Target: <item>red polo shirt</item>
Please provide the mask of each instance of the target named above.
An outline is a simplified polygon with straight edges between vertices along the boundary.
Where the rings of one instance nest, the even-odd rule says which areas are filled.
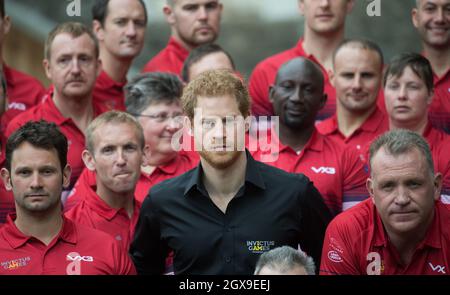
[[[136,274],[136,270],[127,254],[112,237],[105,233],[82,225],[76,224],[65,218],[60,232],[47,246],[40,241],[32,237],[26,236],[15,226],[13,219],[10,214],[7,222],[0,230],[0,275],[95,275],[102,274],[125,275]]]
[[[4,134],[7,126],[10,121],[19,114],[38,104],[42,99],[45,94],[45,90],[41,83],[35,78],[9,67],[5,64],[3,64],[3,70],[6,82],[8,102],[7,110],[0,116],[0,146],[6,145],[6,138]],[[4,155],[0,155],[0,161],[3,156]]]
[[[335,215],[369,197],[365,184],[368,175],[363,163],[355,151],[345,147],[327,138],[316,131],[314,132],[302,151],[298,154],[291,148],[282,144],[274,135],[274,133],[269,134],[270,139],[266,140],[265,142],[279,146],[279,152],[273,151],[261,144],[256,151],[249,149],[252,155],[255,159],[292,173],[302,173],[310,179],[321,194],[326,204],[329,208],[332,214]]]
[[[388,116],[377,107],[361,126],[355,130],[352,134],[346,137],[340,132],[336,114],[329,118],[321,122],[316,126],[318,131],[325,136],[359,151],[362,152],[365,145],[373,140],[379,135],[389,130],[389,123]]]
[[[69,146],[67,159],[72,169],[71,182],[71,188],[81,173],[85,166],[81,158],[81,154],[85,147],[85,137],[83,133],[75,124],[72,119],[64,117],[57,108],[52,99],[53,92],[51,89],[44,99],[42,103],[23,113],[18,116],[9,123],[6,132],[6,136],[8,137],[16,130],[27,122],[30,121],[37,121],[42,119],[50,122],[54,122],[60,129],[61,132],[67,137]],[[104,108],[105,107],[94,104],[94,115],[95,117],[108,110]]]
[[[95,193],[96,188],[95,185],[89,188],[81,201],[71,209],[64,214],[69,219],[75,222],[107,233],[117,240],[122,246],[125,251],[127,251],[134,235],[134,229],[138,220],[141,203],[137,201],[134,202],[134,207],[133,216],[130,218],[124,209],[116,209],[112,208]]]
[[[450,69],[440,78],[434,75],[434,96],[428,112],[429,114],[429,118],[433,126],[450,134]]]
[[[125,111],[125,101],[123,89],[127,82],[121,83],[116,82],[103,70],[98,77],[93,91],[93,97],[94,103],[101,105],[108,110],[116,110]]]
[[[336,110],[336,97],[335,90],[330,83],[330,81],[326,70],[317,60],[313,55],[308,55],[303,48],[303,39],[300,39],[296,47],[290,49],[270,57],[264,60],[257,65],[251,75],[249,82],[249,90],[252,101],[252,114],[256,116],[270,116],[274,114],[272,103],[269,100],[269,86],[274,83],[277,72],[281,65],[288,61],[297,57],[305,57],[315,62],[321,67],[325,82],[325,92],[328,96],[328,97],[325,107],[317,114],[317,120],[320,121],[332,116]]]
[[[368,199],[349,210],[339,215],[328,225],[323,246],[320,274],[325,275],[343,274],[354,275],[379,274],[386,275],[404,274],[415,275],[423,274],[432,275],[448,275],[450,271],[450,217],[450,210],[437,201],[435,207],[435,216],[429,228],[425,238],[416,248],[412,259],[409,265],[402,265],[397,249],[391,243],[387,234],[384,229],[381,219],[372,200]],[[377,264],[380,273],[373,273]]]
[[[180,77],[184,62],[189,55],[189,51],[180,44],[174,37],[170,37],[169,41],[166,47],[155,56],[146,64],[142,70],[142,72],[167,72],[175,74]]]
[[[3,69],[7,86],[8,108],[1,117],[1,131],[4,132],[8,124],[14,117],[36,105],[40,102],[45,94],[45,90],[41,83],[35,78],[9,67],[5,64],[3,64]]]

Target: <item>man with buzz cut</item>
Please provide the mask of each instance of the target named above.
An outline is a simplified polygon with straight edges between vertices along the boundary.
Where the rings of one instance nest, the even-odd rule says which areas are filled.
[[[185,60],[188,56],[190,51],[200,45],[214,42],[217,38],[219,34],[221,17],[223,5],[219,0],[166,0],[166,5],[164,5],[163,12],[167,22],[171,28],[171,36],[166,47],[150,60],[141,71],[146,72],[169,72],[181,76],[182,67]]]
[[[131,256],[139,274],[163,274],[167,254],[172,250],[174,274],[253,274],[259,254],[284,245],[302,249],[319,264],[324,230],[331,217],[317,190],[303,174],[291,174],[257,161],[244,149],[245,131],[249,128],[247,120],[250,103],[247,90],[241,79],[227,70],[215,70],[202,73],[188,84],[183,93],[183,107],[190,121],[195,144],[200,156],[200,163],[196,168],[170,180],[165,181],[153,187],[144,201],[130,251]]]

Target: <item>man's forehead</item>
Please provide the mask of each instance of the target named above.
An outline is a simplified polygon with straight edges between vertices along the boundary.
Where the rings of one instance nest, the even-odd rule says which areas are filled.
[[[317,74],[312,64],[306,63],[302,61],[294,61],[286,64],[279,69],[276,80],[276,84],[279,84],[287,80],[293,80],[303,82],[315,82],[319,83],[316,78],[317,78]]]
[[[185,5],[193,4],[202,5],[210,3],[217,3],[220,1],[218,0],[172,0],[173,4],[176,5],[182,6]]]
[[[11,165],[15,167],[44,166],[42,165],[51,166],[58,166],[60,165],[57,151],[54,147],[49,149],[42,148],[34,146],[28,142],[24,142],[20,145],[13,151],[11,159]],[[23,154],[28,154],[33,153],[34,156],[32,157]]]

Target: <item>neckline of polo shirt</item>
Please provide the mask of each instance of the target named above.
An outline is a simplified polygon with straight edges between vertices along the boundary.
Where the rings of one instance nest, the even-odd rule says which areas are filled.
[[[181,43],[172,36],[169,38],[169,42],[167,46],[168,48],[172,48],[176,55],[182,59],[186,59],[188,57],[189,53],[189,51],[185,48],[183,47]]]
[[[424,240],[417,246],[416,250],[424,248],[425,245],[432,248],[441,249],[442,247],[441,241],[440,236],[441,238],[442,234],[440,230],[440,216],[441,212],[440,211],[442,207],[444,211],[448,209],[444,208],[445,205],[441,203],[440,204],[440,200],[436,201],[435,202],[435,211],[433,219],[430,225],[431,230],[428,230]]]
[[[325,127],[320,129],[324,129],[320,132],[325,135],[329,135],[338,132],[340,132],[338,127],[338,123],[336,114],[334,114],[329,118],[330,122],[329,126],[327,126],[328,124],[328,122],[324,122],[328,120],[329,119],[325,119],[323,122],[326,124]]]
[[[360,129],[364,131],[373,132],[375,132],[379,126],[383,121],[384,114],[383,113],[379,108],[380,107],[376,106],[372,113],[363,123],[360,127],[355,130],[352,135],[358,130]]]
[[[89,186],[89,195],[88,193],[84,200],[91,209],[95,210],[95,212],[101,216],[109,221],[111,221],[123,208],[116,209],[111,207],[93,190],[93,186]]]
[[[150,176],[158,169],[164,172],[165,174],[172,175],[176,172],[177,164],[180,156],[177,152],[177,155],[168,163],[164,165],[157,166],[154,171],[150,174]]]
[[[123,88],[127,83],[127,81],[123,82],[117,82],[112,79],[106,72],[107,71],[102,70],[99,76],[96,81],[96,83],[102,84],[106,87],[104,88],[118,88],[123,89]]]
[[[316,128],[315,127],[310,137],[301,151],[303,152],[307,150],[312,150],[317,151],[319,152],[323,150],[324,140],[324,136],[318,132]],[[289,149],[295,152],[290,146],[285,145],[281,142],[277,136],[275,136],[276,140],[279,144],[280,148],[280,151],[287,149]]]

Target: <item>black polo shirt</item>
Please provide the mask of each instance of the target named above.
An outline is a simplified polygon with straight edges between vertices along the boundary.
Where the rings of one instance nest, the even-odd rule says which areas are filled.
[[[325,230],[331,216],[319,193],[307,177],[301,174],[291,174],[254,160],[247,151],[247,164],[244,184],[229,204],[224,214],[211,200],[202,182],[202,165],[177,177],[163,182],[153,187],[142,206],[138,223],[136,227],[134,240],[130,248],[130,253],[139,274],[162,274],[165,267],[165,259],[170,250],[174,250],[174,274],[252,274],[258,258],[262,253],[279,246],[288,245],[298,249],[299,243],[302,250],[314,258],[317,268],[320,264],[320,258]]]

